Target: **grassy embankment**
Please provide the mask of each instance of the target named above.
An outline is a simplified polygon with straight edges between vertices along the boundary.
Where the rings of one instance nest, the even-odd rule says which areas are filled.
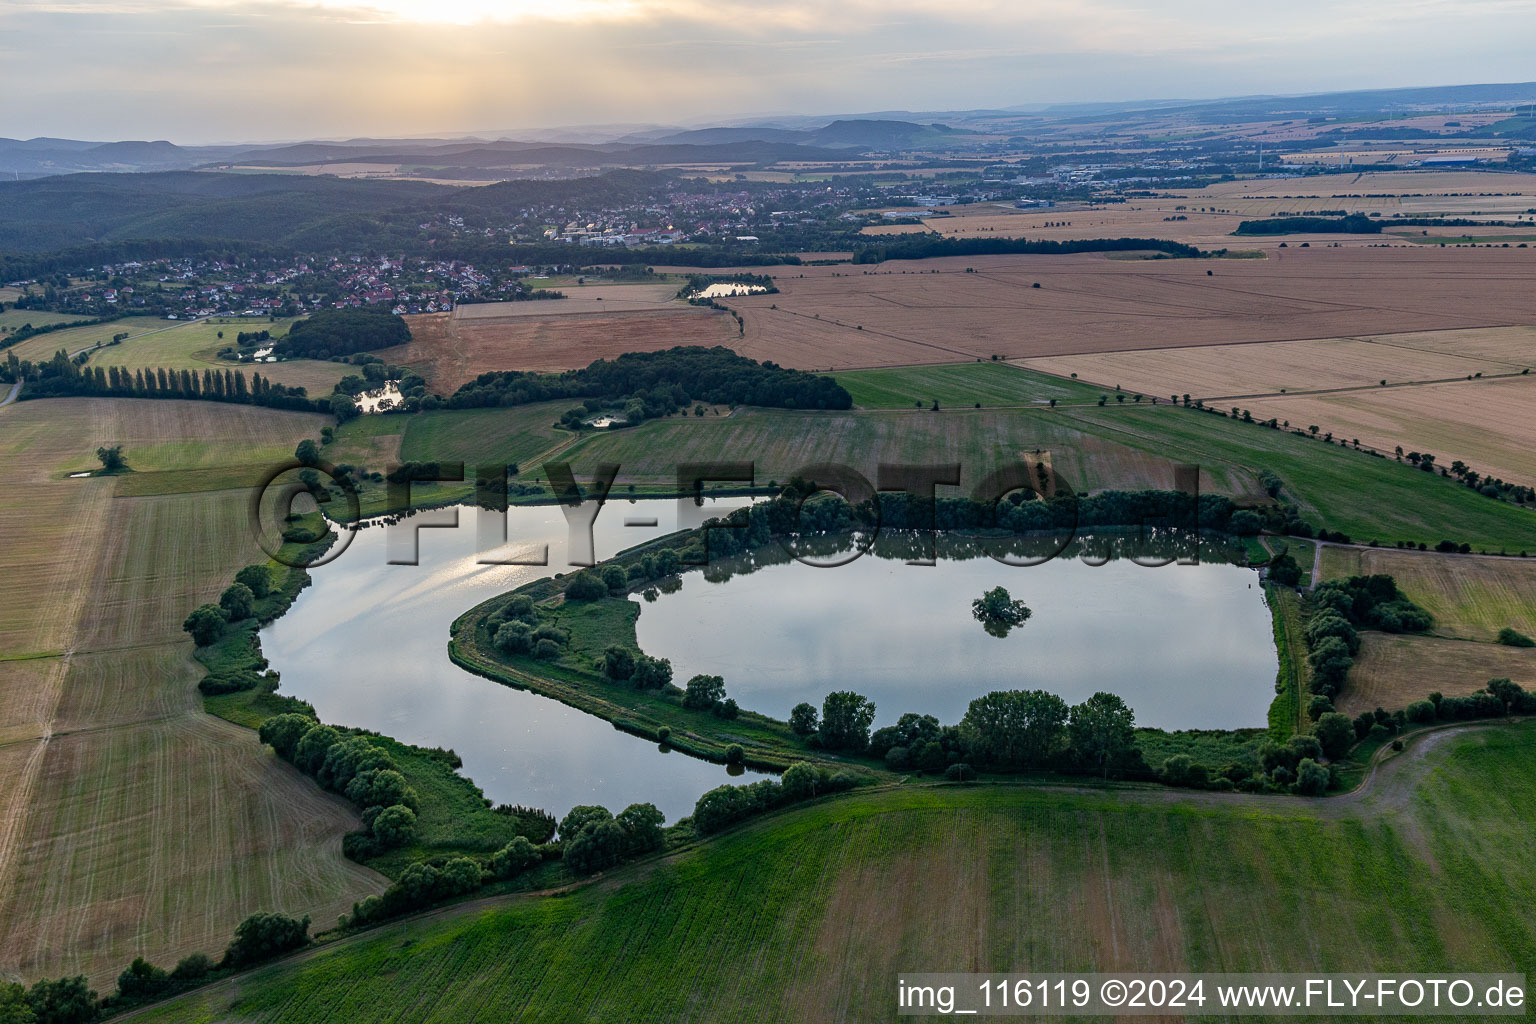
[[[406,921],[216,985],[149,1011],[146,1020],[174,1024],[222,1020],[303,1021],[650,1020],[896,1020],[892,983],[900,970],[1209,971],[1536,971],[1536,932],[1527,895],[1536,889],[1536,852],[1518,808],[1536,803],[1536,726],[1504,725],[1419,739],[1385,765],[1373,793],[1349,803],[980,786],[905,787],[835,798],[754,820],[696,848],[620,871],[562,898],[516,898]],[[589,969],[549,971],[550,964],[589,965]]]
[[[372,733],[365,733],[386,749],[419,798],[416,840],[411,844],[368,859],[366,865],[394,878],[411,862],[454,852],[487,854],[500,848],[520,832],[517,817],[493,811],[478,786],[457,771],[460,762],[451,752],[415,747]],[[307,571],[274,562],[267,563],[275,584],[272,594],[258,601],[255,616],[233,624],[219,641],[197,650],[196,658],[213,674],[263,668],[258,633],[261,626],[287,611],[309,580]],[[315,714],[307,703],[260,688],[204,697],[204,707],[212,714],[251,729],[258,729],[267,718],[289,712]],[[317,556],[326,546],[323,542],[315,545],[286,544],[282,553],[289,562]],[[346,723],[334,723],[344,732],[363,732],[344,728]]]

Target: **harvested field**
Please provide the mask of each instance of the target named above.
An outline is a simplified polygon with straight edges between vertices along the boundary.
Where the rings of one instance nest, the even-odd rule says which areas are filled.
[[[171,497],[112,497],[117,487],[141,477],[210,471],[291,448],[318,430],[319,416],[201,402],[64,399],[23,403],[0,410],[0,524],[6,538],[0,582],[0,656],[52,655],[0,662],[0,921],[0,974],[33,977],[83,971],[100,990],[137,954],[165,964],[191,952],[217,953],[240,918],[253,910],[282,908],[324,919],[380,885],[377,875],[341,858],[340,836],[357,825],[354,811],[264,752],[250,733],[205,715],[194,684],[201,674],[179,623],[191,606],[215,597],[239,566],[263,557],[248,536],[244,490]],[[64,479],[99,443],[124,440],[130,461],[164,470],[114,478]]]
[[[584,285],[565,283],[545,285],[533,281],[536,287],[545,287],[562,292],[567,298],[510,302],[471,303],[457,306],[449,316],[460,323],[521,318],[545,319],[556,316],[606,314],[630,312],[652,312],[685,306],[676,299],[679,285],[670,283],[622,284],[589,283]]]
[[[1444,339],[1436,349],[1426,347],[1434,336],[1424,333],[1208,347],[1073,355],[1021,361],[1020,365],[1054,374],[1166,397],[1185,394],[1208,401],[1225,397],[1344,388],[1374,388],[1384,379],[1390,384],[1515,373],[1536,361],[1536,328],[1521,327],[1441,332],[1457,337]],[[1462,351],[1455,351],[1463,339],[1467,342]],[[1482,341],[1483,334],[1497,337]],[[1515,362],[1523,356],[1529,363]]]
[[[1352,716],[1379,706],[1394,711],[1437,691],[1449,696],[1462,696],[1482,689],[1490,678],[1507,677],[1530,689],[1536,682],[1536,649],[1522,649],[1451,639],[1363,632],[1361,648],[1336,703],[1337,709]]]
[[[675,304],[653,310],[530,315],[520,309],[554,306],[556,301],[516,302],[521,314],[500,319],[436,314],[408,317],[414,339],[407,345],[377,353],[388,361],[416,367],[436,393],[448,395],[479,374],[494,370],[557,371],[583,367],[596,360],[628,352],[660,350],[678,345],[737,345],[738,331],[734,319],[718,310]]]
[[[1536,268],[1536,250],[1488,249],[1447,250],[1413,247],[1393,249],[1285,249],[1264,260],[1112,260],[1101,255],[957,257],[883,263],[876,268],[810,267],[774,274],[780,294],[739,297],[729,304],[746,316],[746,338],[732,346],[745,355],[807,369],[845,369],[1001,357],[1016,359],[1073,354],[1386,334],[1413,331],[1522,326],[1536,318],[1527,284]]]
[[[1500,629],[1507,626],[1536,637],[1536,560],[1517,560],[1406,551],[1393,548],[1363,549],[1325,548],[1325,552],[1348,552],[1355,557],[1332,562],[1324,557],[1325,578],[1347,575],[1384,573],[1394,576],[1403,592],[1435,616],[1434,633],[1454,638],[1492,642]]]
[[[1301,395],[1242,400],[1256,418],[1278,417],[1295,425],[1315,425],[1338,438],[1356,439],[1387,454],[1396,447],[1435,454],[1437,465],[1449,466],[1459,459],[1480,473],[1524,484],[1536,483],[1536,418],[1530,414],[1536,399],[1536,376],[1345,392],[1331,395]],[[1529,547],[1536,551],[1535,536]]]

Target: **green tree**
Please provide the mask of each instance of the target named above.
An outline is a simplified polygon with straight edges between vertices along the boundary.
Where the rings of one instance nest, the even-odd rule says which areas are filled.
[[[662,827],[665,816],[652,803],[637,803],[626,807],[615,819],[625,832],[628,856],[637,856],[661,848],[664,838]]]
[[[496,631],[493,642],[498,649],[511,654],[525,654],[530,652],[534,646],[533,630],[526,622],[515,620],[503,624]]]
[[[821,784],[820,774],[815,766],[806,762],[797,762],[786,769],[781,777],[780,782],[785,798],[794,801],[808,799],[815,796]]]
[[[171,973],[171,979],[180,982],[191,982],[201,980],[214,968],[210,957],[202,953],[194,953],[182,958],[177,964]]]
[[[255,596],[250,588],[242,583],[236,582],[227,587],[220,597],[220,607],[229,621],[233,622],[249,618],[254,614]]]
[[[986,592],[972,603],[973,617],[985,627],[990,634],[1001,637],[1013,628],[1020,626],[1033,614],[1023,601],[1013,599],[1005,588],[998,586]]]
[[[536,846],[524,836],[516,836],[512,841],[491,856],[489,866],[493,874],[502,879],[510,878],[542,862],[542,856]]]
[[[611,564],[604,567],[601,572],[601,577],[610,592],[623,592],[628,586],[628,574],[623,567],[615,564]]]
[[[247,917],[237,927],[235,936],[227,948],[224,957],[225,965],[240,966],[261,961],[309,944],[308,930],[310,919],[308,914],[299,920],[277,912],[258,912]]]
[[[416,815],[410,808],[403,805],[394,805],[383,808],[374,819],[372,830],[374,836],[384,848],[394,848],[406,845],[415,837],[417,824]]]
[[[626,646],[615,644],[606,648],[603,655],[604,671],[608,678],[617,681],[629,680],[636,669],[636,653]]]
[[[863,696],[851,691],[835,691],[825,698],[822,709],[820,733],[823,744],[830,749],[861,751],[868,745],[870,728],[876,713],[876,705]]]
[[[1502,627],[1498,633],[1497,642],[1503,645],[1525,648],[1536,646],[1536,641],[1510,627]]]
[[[412,807],[419,802],[415,792],[410,786],[402,773],[392,768],[380,768],[357,773],[346,789],[346,796],[361,808],[379,807],[386,808],[397,805]]]
[[[1328,769],[1311,758],[1304,758],[1299,761],[1296,772],[1295,792],[1308,796],[1322,796],[1327,790],[1331,781],[1331,775]]]
[[[27,998],[27,990],[22,984],[13,982],[0,982],[0,1024],[35,1024],[36,1017]]]
[[[147,999],[164,991],[171,983],[170,977],[166,971],[150,963],[141,957],[137,957],[117,978],[117,991],[121,997],[131,1000]]]
[[[638,689],[661,689],[670,683],[672,678],[672,666],[670,660],[662,658],[655,658],[642,654],[636,656],[634,666],[630,676],[631,683]]]
[[[117,473],[127,468],[122,445],[99,447],[95,452],[104,472],[109,473]]]
[[[84,976],[78,975],[54,980],[38,980],[28,992],[27,1001],[38,1024],[87,1024],[98,1019],[100,1015],[97,993],[89,987]]]
[[[976,758],[987,763],[1010,768],[1041,767],[1064,746],[1068,707],[1059,696],[1040,690],[1028,691],[996,691],[972,700],[960,725],[961,735]]]
[[[260,599],[267,597],[271,591],[271,576],[267,566],[251,564],[244,567],[235,575],[235,582],[245,586],[249,589],[255,598]]]
[[[1080,764],[1099,772],[1106,778],[1113,771],[1123,767],[1138,753],[1135,741],[1133,712],[1119,696],[1102,691],[1096,693],[1083,703],[1070,707],[1067,729],[1070,748]]]
[[[306,438],[299,443],[295,451],[295,457],[302,465],[313,467],[319,464],[321,456],[319,446],[311,439]]]
[[[317,775],[325,760],[331,746],[340,740],[340,734],[330,726],[314,723],[302,736],[296,745],[293,763],[302,771],[312,776]]]
[[[608,596],[609,589],[607,585],[596,573],[585,571],[573,575],[567,584],[564,594],[566,600],[583,601],[595,600]]]
[[[1344,756],[1355,741],[1355,730],[1349,717],[1339,712],[1331,712],[1321,715],[1314,728],[1314,734],[1321,745],[1323,754],[1331,760]]]
[[[267,719],[261,723],[258,732],[261,742],[271,746],[279,757],[290,762],[293,760],[297,744],[306,732],[316,724],[315,720],[305,715],[293,713],[285,713]]]
[[[803,702],[796,705],[791,711],[789,718],[789,724],[792,730],[797,736],[806,737],[817,731],[817,709],[809,703]]]
[[[212,604],[204,604],[195,609],[184,621],[183,629],[191,635],[198,647],[208,646],[220,638],[224,631],[227,621],[219,606]]]
[[[688,679],[682,703],[685,708],[697,710],[708,710],[725,698],[725,685],[722,676],[700,674]]]

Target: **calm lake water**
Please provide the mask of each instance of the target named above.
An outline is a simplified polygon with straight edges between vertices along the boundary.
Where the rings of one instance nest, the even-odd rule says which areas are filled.
[[[942,550],[936,567],[866,556],[839,568],[817,569],[767,552],[754,572],[685,573],[680,588],[643,597],[637,637],[646,652],[671,659],[678,684],[697,673],[720,674],[741,706],[784,718],[799,700],[818,705],[830,689],[853,689],[875,700],[882,725],[911,710],[958,722],[972,698],[995,688],[1044,688],[1075,702],[1102,688],[1124,696],[1142,724],[1175,729],[1263,726],[1277,667],[1269,614],[1254,571],[1226,564],[1144,566],[1122,559],[1095,566],[1071,557],[1019,569],[984,558],[952,559]],[[600,803],[615,811],[632,802],[652,801],[672,820],[690,812],[699,794],[731,779],[725,769],[657,746],[547,698],[506,687],[457,668],[447,657],[448,628],[458,615],[488,598],[568,567],[567,523],[559,506],[511,508],[504,554],[529,555],[531,545],[548,545],[549,566],[479,565],[478,509],[459,508],[457,527],[418,530],[418,565],[390,565],[412,546],[390,543],[386,527],[363,528],[343,554],[317,570],[289,613],[261,632],[264,652],[282,676],[281,692],[310,701],[326,722],[371,729],[409,743],[454,748],[464,760],[464,770],[493,801],[538,806],[560,815],[576,804]],[[678,528],[677,502],[612,500],[598,514],[592,535],[598,560]],[[1003,639],[988,635],[970,614],[971,600],[1000,584],[1032,608],[1032,619]],[[418,513],[407,525],[451,516],[452,511]]]
[[[672,659],[676,680],[702,673],[723,675],[728,693],[744,707],[784,719],[798,701],[820,706],[827,692],[851,688],[877,704],[877,725],[892,724],[904,712],[932,714],[946,724],[959,721],[972,698],[996,689],[1045,689],[1075,704],[1100,689],[1119,694],[1136,711],[1138,724],[1169,729],[1263,727],[1272,700],[1278,663],[1269,612],[1255,571],[1229,564],[1145,566],[1124,557],[1097,565],[1066,556],[1029,567],[1006,566],[989,558],[945,559],[942,547],[937,566],[916,566],[870,554],[837,568],[819,568],[788,560],[713,583],[697,572],[684,575],[682,589],[645,598],[636,633],[645,652]],[[1030,607],[1032,618],[1003,638],[990,636],[972,616],[971,601],[999,585]]]
[[[261,632],[263,652],[282,676],[281,693],[310,701],[325,722],[370,729],[411,744],[452,748],[464,759],[464,771],[493,801],[542,807],[559,816],[577,804],[601,803],[615,812],[633,802],[653,802],[672,820],[691,812],[699,794],[731,780],[725,768],[659,747],[558,702],[465,672],[448,660],[447,645],[451,621],[481,601],[541,577],[567,570],[567,526],[558,505],[509,509],[507,535],[512,542],[548,544],[550,566],[477,565],[477,509],[460,508],[456,529],[422,529],[419,533],[419,565],[390,565],[385,527],[363,528],[341,556],[311,572],[312,582],[286,614]],[[675,529],[677,502],[610,500],[598,514],[593,532],[598,560]],[[657,527],[625,527],[625,519],[656,518]],[[422,513],[407,522],[445,516],[442,511]]]

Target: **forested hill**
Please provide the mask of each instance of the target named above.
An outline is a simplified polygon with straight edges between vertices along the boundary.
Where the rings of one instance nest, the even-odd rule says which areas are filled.
[[[423,219],[432,214],[515,210],[526,205],[563,201],[581,205],[616,205],[634,201],[675,180],[671,175],[620,170],[592,177],[560,180],[517,180],[466,188],[411,181],[374,181],[288,174],[226,174],[189,171],[133,174],[79,174],[0,183],[0,254],[55,252],[100,243],[155,240],[163,244],[207,240],[297,248],[400,244],[417,239]]]

